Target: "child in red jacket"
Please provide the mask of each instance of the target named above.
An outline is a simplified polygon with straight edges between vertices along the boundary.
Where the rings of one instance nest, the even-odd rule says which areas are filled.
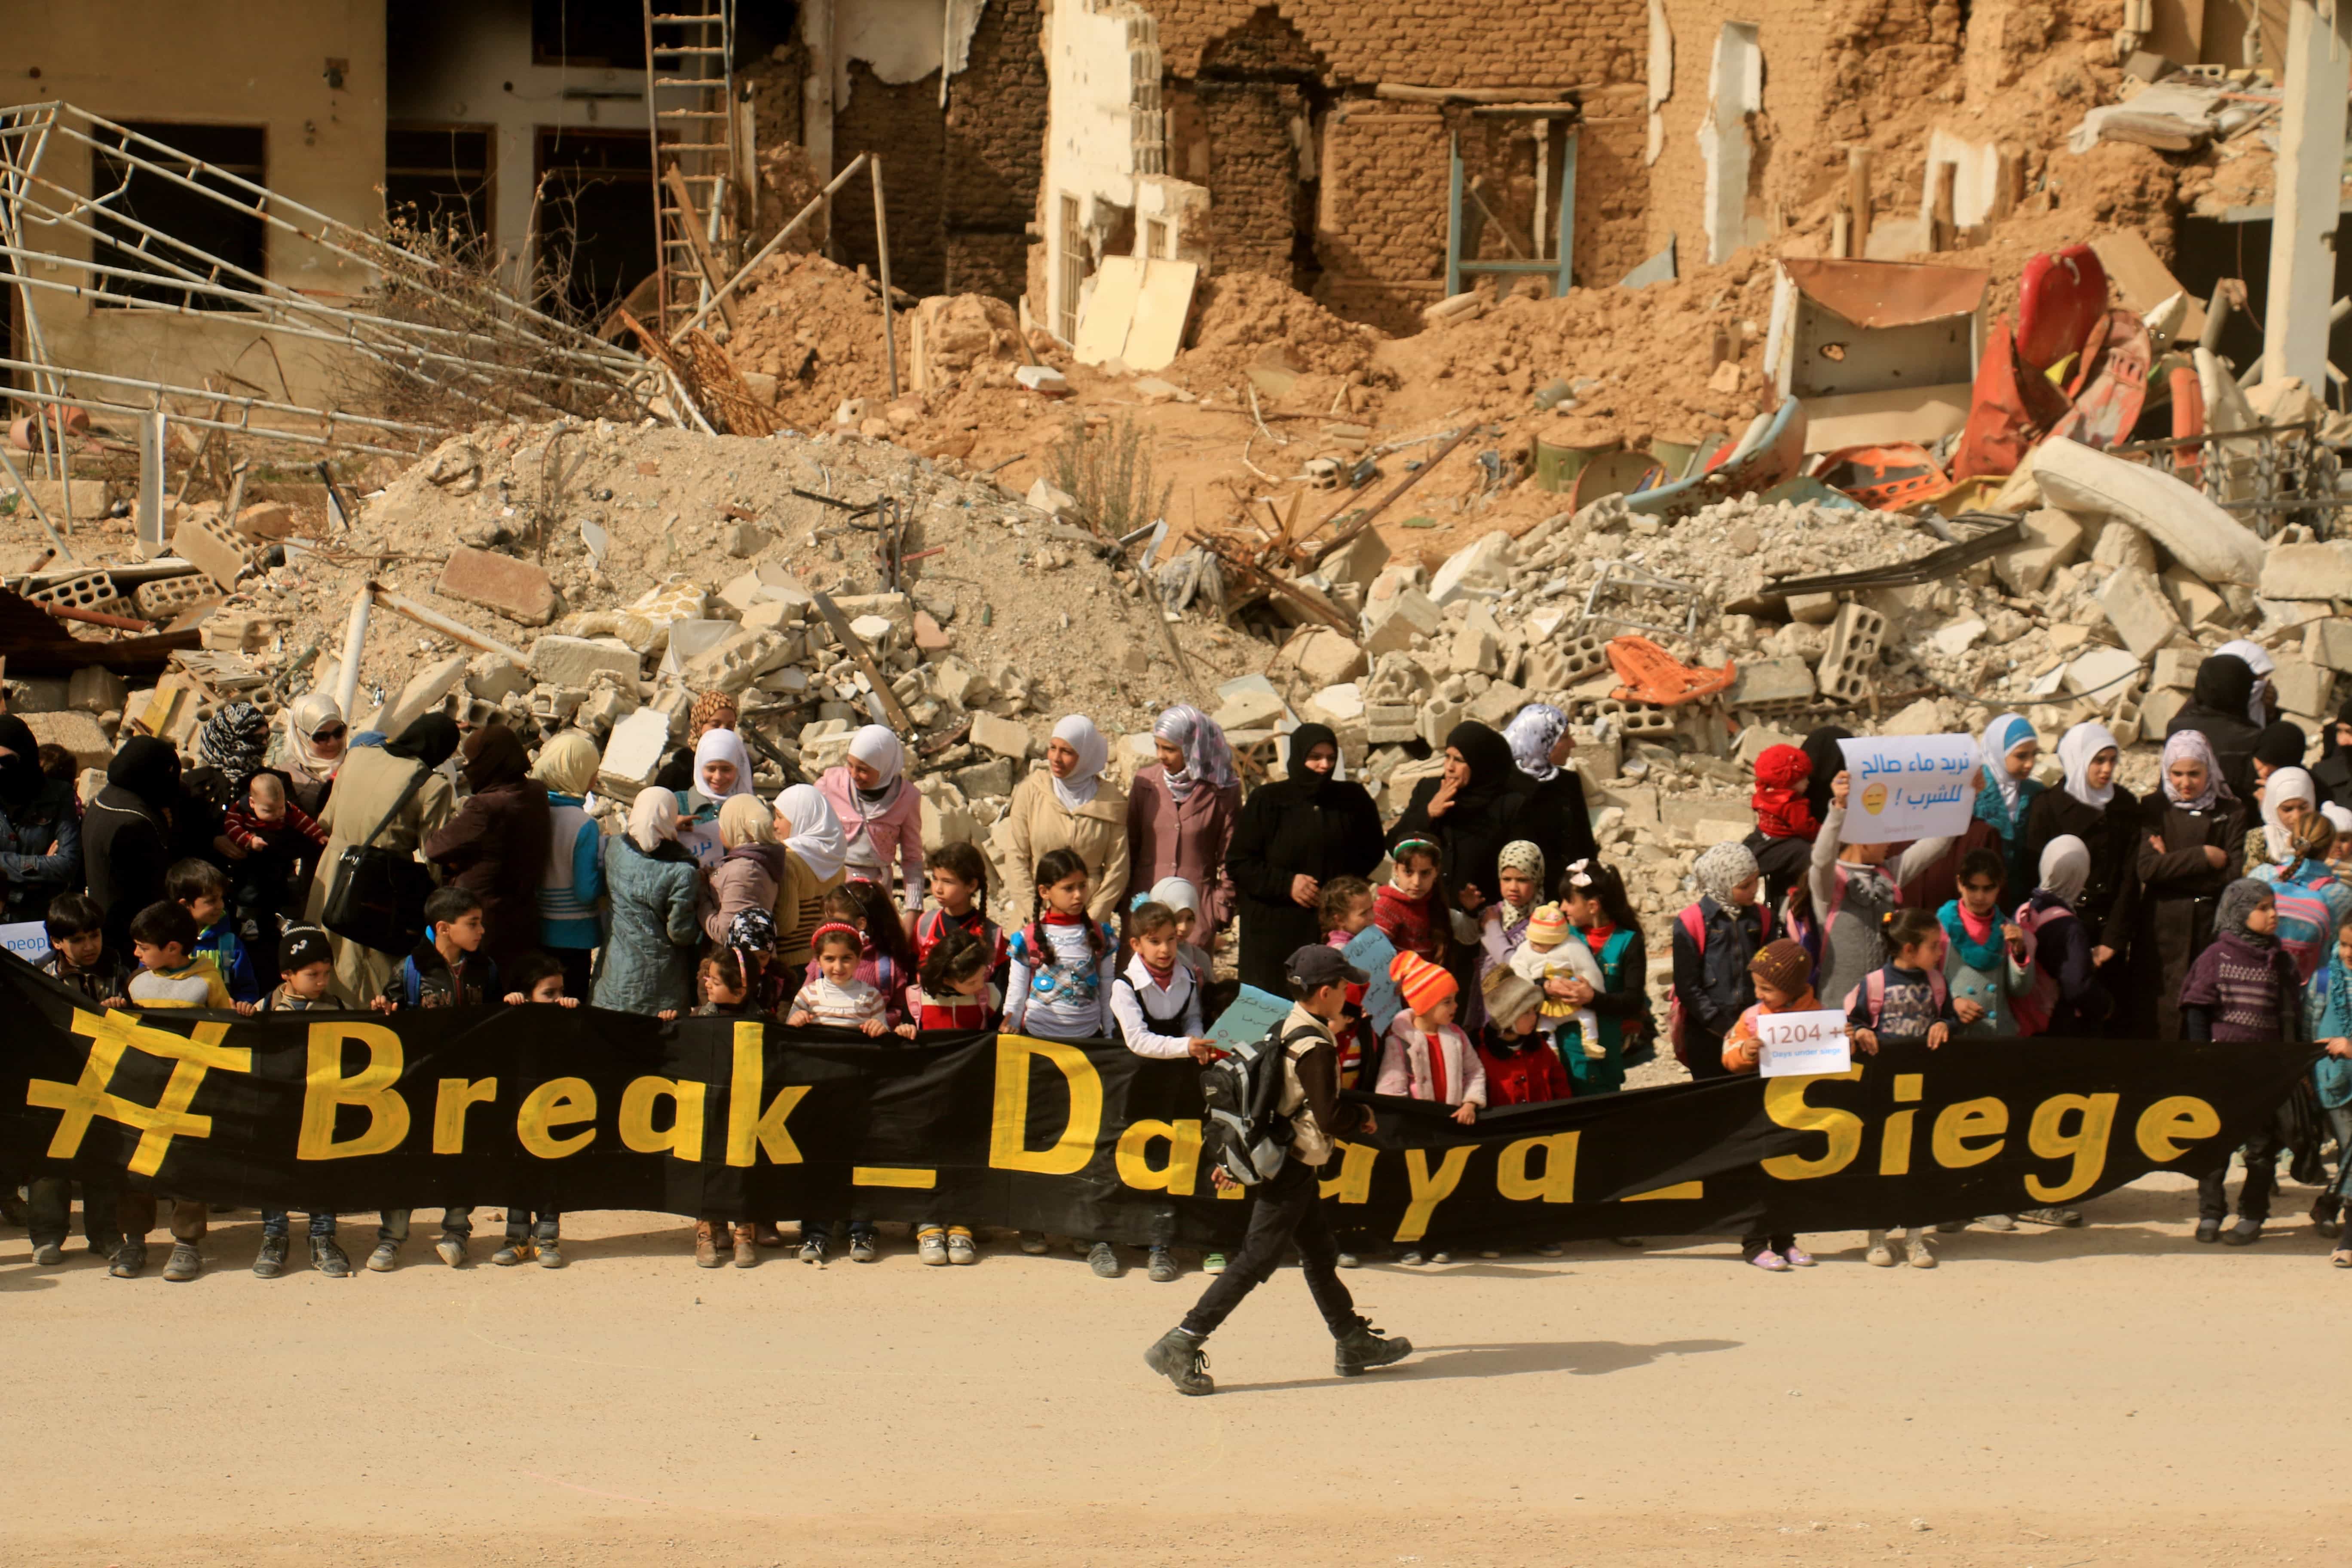
[[[1540,1028],[1542,994],[1532,984],[1501,964],[1489,971],[1482,985],[1487,1017],[1476,1047],[1485,1071],[1489,1106],[1533,1103],[1569,1099],[1572,1091],[1566,1070]]]

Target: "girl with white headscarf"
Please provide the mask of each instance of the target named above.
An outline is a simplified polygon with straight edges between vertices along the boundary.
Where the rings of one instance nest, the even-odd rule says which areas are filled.
[[[2008,870],[2008,884],[2012,889],[2030,885],[2033,868],[2025,861],[2026,823],[2034,797],[2042,793],[2042,786],[2029,775],[2039,755],[2040,742],[2028,721],[2014,712],[1999,715],[1984,731],[1979,742],[1984,766],[1973,815],[1992,828]]]
[[[790,977],[788,984],[795,984],[814,956],[812,937],[823,921],[822,906],[824,894],[841,887],[845,880],[846,838],[842,824],[824,794],[812,785],[795,784],[780,793],[775,803],[776,828],[786,851],[784,871],[777,895],[777,971]]]
[[[867,724],[854,734],[845,762],[824,771],[816,784],[845,835],[845,860],[852,876],[888,889],[895,859],[903,880],[899,900],[903,925],[910,937],[925,895],[920,794],[903,776],[906,749],[890,729]]]
[[[730,796],[752,793],[752,769],[745,745],[734,730],[714,729],[706,732],[697,743],[693,768],[694,784],[676,794],[681,822],[680,840],[707,869],[724,853],[716,825],[720,805]]]
[[[2259,857],[2246,868],[2251,876],[2261,864],[2278,865],[2296,856],[2296,836],[2305,818],[2316,808],[2316,788],[2311,773],[2299,767],[2283,767],[2273,771],[2261,786],[2262,845]]]
[[[2224,784],[2213,747],[2201,731],[2181,729],[2168,738],[2161,755],[2161,789],[2147,802],[2138,827],[2137,885],[2128,979],[2124,990],[2129,1014],[2120,1033],[2126,1037],[2183,1038],[2179,998],[2190,967],[2212,940],[2216,900],[2241,868],[2249,812]]]
[[[1069,715],[1057,722],[1046,750],[1047,768],[1031,772],[1017,783],[1003,816],[1012,850],[1006,857],[1008,884],[1001,896],[1016,911],[1034,907],[1035,864],[1055,848],[1071,848],[1086,866],[1090,882],[1087,914],[1097,921],[1108,921],[1131,892],[1127,793],[1103,776],[1110,749],[1093,723],[1082,715]]]
[[[2063,776],[2062,786],[2042,792],[2028,807],[2025,843],[2026,860],[2039,868],[2050,844],[2061,837],[2074,837],[2084,846],[2089,863],[2084,886],[2065,900],[2092,942],[2103,983],[2114,989],[2122,985],[2124,966],[2114,960],[2130,942],[2132,919],[2129,894],[2134,865],[2142,844],[2140,799],[2115,781],[2121,756],[2116,736],[2102,723],[2087,721],[2067,729],[2055,748]]]
[[[604,884],[609,922],[593,992],[593,1005],[604,1009],[671,1016],[692,1007],[691,965],[699,932],[694,916],[699,879],[691,854],[678,841],[679,819],[676,796],[670,791],[647,786],[632,802],[627,832],[603,839]]]
[[[1126,883],[1129,898],[1166,879],[1180,879],[1205,894],[1204,923],[1210,930],[1223,925],[1234,912],[1234,886],[1223,863],[1241,809],[1241,790],[1230,747],[1220,727],[1196,708],[1180,704],[1162,712],[1152,732],[1157,761],[1136,771],[1127,805],[1126,826],[1129,863]]]
[[[278,765],[288,777],[289,797],[307,814],[316,818],[321,809],[348,749],[348,727],[336,698],[329,691],[312,690],[289,706]]]

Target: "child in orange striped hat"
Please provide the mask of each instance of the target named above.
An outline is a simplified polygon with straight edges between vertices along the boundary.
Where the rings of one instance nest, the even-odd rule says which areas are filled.
[[[1387,1031],[1376,1092],[1454,1105],[1454,1121],[1465,1126],[1473,1123],[1487,1098],[1483,1063],[1468,1037],[1453,1023],[1456,1009],[1457,981],[1444,969],[1413,952],[1399,952],[1389,968],[1405,1004]],[[1424,1260],[1417,1250],[1403,1254],[1401,1262],[1416,1266]],[[1451,1261],[1445,1253],[1432,1254],[1434,1262]]]

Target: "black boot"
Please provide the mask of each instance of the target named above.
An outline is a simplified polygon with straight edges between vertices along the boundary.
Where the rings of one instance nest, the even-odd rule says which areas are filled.
[[[352,1271],[349,1258],[333,1236],[313,1235],[310,1240],[311,1266],[323,1276],[331,1279],[347,1279]]]
[[[284,1235],[264,1234],[252,1270],[257,1277],[275,1279],[284,1273],[289,1248],[289,1237]]]
[[[1393,1364],[1410,1355],[1413,1350],[1410,1341],[1402,1337],[1383,1337],[1369,1324],[1360,1321],[1357,1326],[1335,1342],[1335,1372],[1342,1377],[1357,1376],[1367,1371]]]
[[[2309,1214],[2315,1233],[2326,1238],[2335,1238],[2343,1233],[2341,1214],[2342,1199],[2332,1194],[2324,1193],[2314,1199]]]
[[[1168,1377],[1180,1393],[1189,1395],[1202,1395],[1213,1393],[1214,1384],[1207,1370],[1208,1362],[1202,1348],[1205,1342],[1178,1328],[1170,1331],[1146,1351],[1145,1361],[1150,1369]]]

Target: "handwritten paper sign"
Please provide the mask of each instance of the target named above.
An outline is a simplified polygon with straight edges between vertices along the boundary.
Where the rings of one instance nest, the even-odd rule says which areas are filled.
[[[1916,737],[1866,737],[1840,741],[1850,790],[1840,842],[1871,844],[1894,843],[1958,835],[1966,830],[1982,773],[1982,763],[1975,740],[1966,735],[1931,735]]]
[[[44,921],[30,921],[0,924],[0,946],[28,963],[38,963],[46,958],[51,946]]]
[[[1852,1067],[1845,1014],[1833,1009],[1759,1016],[1754,1026],[1761,1047],[1759,1073],[1765,1078],[1842,1074]]]
[[[1363,1013],[1377,1035],[1383,1035],[1403,1005],[1397,983],[1390,977],[1389,969],[1397,950],[1377,925],[1370,925],[1351,939],[1341,953],[1348,964],[1366,971],[1369,977],[1363,1000]]]
[[[1243,984],[1234,1003],[1220,1016],[1207,1036],[1219,1049],[1228,1049],[1259,1041],[1291,1012],[1293,1002]]]

